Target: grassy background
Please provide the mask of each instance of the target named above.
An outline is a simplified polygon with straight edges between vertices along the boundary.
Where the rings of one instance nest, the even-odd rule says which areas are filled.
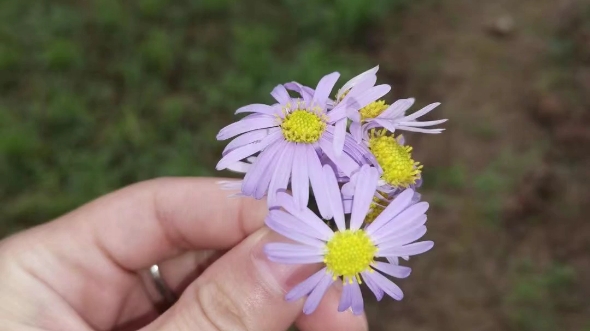
[[[362,35],[370,25],[402,7],[404,0],[379,0],[366,5],[362,0],[315,1],[243,1],[221,0],[189,1],[150,0],[124,1],[113,0],[32,2],[5,0],[0,5],[0,235],[50,219],[102,194],[130,183],[158,176],[183,176],[212,175],[223,144],[215,141],[216,131],[233,120],[233,111],[243,104],[270,101],[269,91],[278,83],[293,80],[313,84],[325,73],[338,69],[346,78],[372,64],[362,52]]]

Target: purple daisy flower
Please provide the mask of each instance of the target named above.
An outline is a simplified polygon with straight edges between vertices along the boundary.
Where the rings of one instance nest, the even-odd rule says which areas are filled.
[[[224,150],[222,158],[217,165],[217,170],[225,169],[234,165],[241,160],[256,153],[261,152],[252,165],[248,167],[241,189],[243,194],[259,199],[268,194],[268,202],[272,205],[278,191],[286,189],[290,181],[296,203],[300,206],[306,206],[309,198],[309,184],[318,200],[326,196],[323,185],[322,168],[319,154],[325,155],[345,174],[349,176],[360,167],[347,153],[347,148],[340,156],[335,154],[333,146],[336,139],[334,132],[334,122],[328,114],[326,104],[330,93],[340,74],[336,72],[323,77],[312,94],[302,93],[302,98],[291,98],[284,85],[277,85],[270,94],[279,102],[274,105],[253,104],[238,109],[236,113],[251,112],[252,114],[220,130],[217,139],[223,140],[238,136]],[[324,217],[331,217],[328,209],[322,207],[320,211]],[[341,138],[346,140],[347,136]]]
[[[328,113],[328,120],[334,124],[334,151],[337,156],[341,154],[344,149],[347,123],[348,118],[359,121],[359,110],[371,104],[388,93],[391,89],[390,85],[384,84],[375,86],[377,78],[376,74],[379,68],[379,65],[354,77],[345,83],[338,91],[335,100],[328,99],[326,106],[330,111]],[[304,98],[310,98],[316,92],[311,88],[300,84],[296,82],[291,82],[284,85],[288,89],[297,92]]]
[[[379,301],[386,294],[399,301],[403,298],[403,291],[384,275],[405,279],[411,273],[410,268],[386,262],[383,259],[421,254],[433,248],[433,241],[414,242],[426,233],[425,221],[428,203],[422,202],[412,204],[413,190],[408,189],[397,196],[373,222],[363,227],[363,223],[376,190],[378,174],[375,168],[365,165],[358,172],[359,179],[355,191],[349,227],[346,226],[342,196],[335,176],[329,165],[323,168],[328,203],[338,230],[335,232],[310,210],[297,208],[293,197],[283,192],[279,193],[277,197],[278,206],[285,210],[272,209],[266,219],[266,223],[272,230],[298,243],[270,243],[265,246],[265,252],[269,260],[279,263],[292,264],[308,264],[323,263],[324,267],[307,279],[293,288],[286,296],[286,300],[293,301],[308,295],[302,312],[309,315],[316,309],[329,286],[339,278],[343,282],[344,286],[338,310],[343,311],[351,308],[354,314],[362,313],[364,304],[359,285],[364,281]]]

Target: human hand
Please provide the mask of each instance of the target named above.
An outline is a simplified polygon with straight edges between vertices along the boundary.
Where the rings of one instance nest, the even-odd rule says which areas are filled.
[[[100,198],[58,219],[0,241],[0,323],[3,331],[50,330],[115,330],[119,331],[190,330],[239,330],[273,331],[286,330],[294,321],[301,331],[346,331],[367,330],[366,317],[337,312],[341,289],[332,286],[313,315],[301,315],[303,299],[292,303],[284,301],[285,292],[310,275],[316,268],[269,263],[262,251],[263,244],[278,237],[262,225],[268,209],[265,202],[247,198],[227,199],[228,192],[219,189],[214,178],[179,178],[153,180],[133,185]],[[158,263],[164,279],[180,298],[160,316],[139,273]]]

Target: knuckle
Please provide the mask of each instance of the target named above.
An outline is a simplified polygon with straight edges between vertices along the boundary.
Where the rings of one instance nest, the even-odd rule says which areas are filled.
[[[253,331],[246,323],[247,319],[245,312],[242,308],[236,301],[236,297],[231,295],[231,291],[217,281],[213,280],[204,284],[197,289],[196,296],[197,303],[201,309],[204,320],[212,325],[214,330],[223,331]]]

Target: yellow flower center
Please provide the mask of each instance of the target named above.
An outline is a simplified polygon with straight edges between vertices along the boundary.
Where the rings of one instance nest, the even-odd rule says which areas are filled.
[[[334,279],[341,276],[345,282],[347,278],[350,284],[354,276],[360,284],[361,282],[359,273],[367,270],[371,270],[370,265],[373,261],[377,248],[372,242],[367,234],[362,230],[350,231],[352,230],[346,230],[341,232],[336,232],[334,236],[328,242],[326,246],[327,250],[324,260],[328,270],[332,274]]]
[[[280,126],[286,140],[290,142],[303,143],[314,143],[318,141],[326,128],[326,122],[321,116],[311,111],[300,109],[287,113]]]
[[[397,140],[392,136],[385,135],[385,129],[377,133],[372,129],[369,141],[369,147],[383,170],[382,179],[389,184],[395,187],[407,187],[415,183],[420,175],[422,167],[419,163],[414,161],[411,156],[412,147],[399,144]]]
[[[386,109],[390,106],[384,102],[386,101],[381,100],[370,103],[366,106],[360,110],[361,118],[361,120],[365,120],[370,118],[374,118],[378,116],[386,110]]]

